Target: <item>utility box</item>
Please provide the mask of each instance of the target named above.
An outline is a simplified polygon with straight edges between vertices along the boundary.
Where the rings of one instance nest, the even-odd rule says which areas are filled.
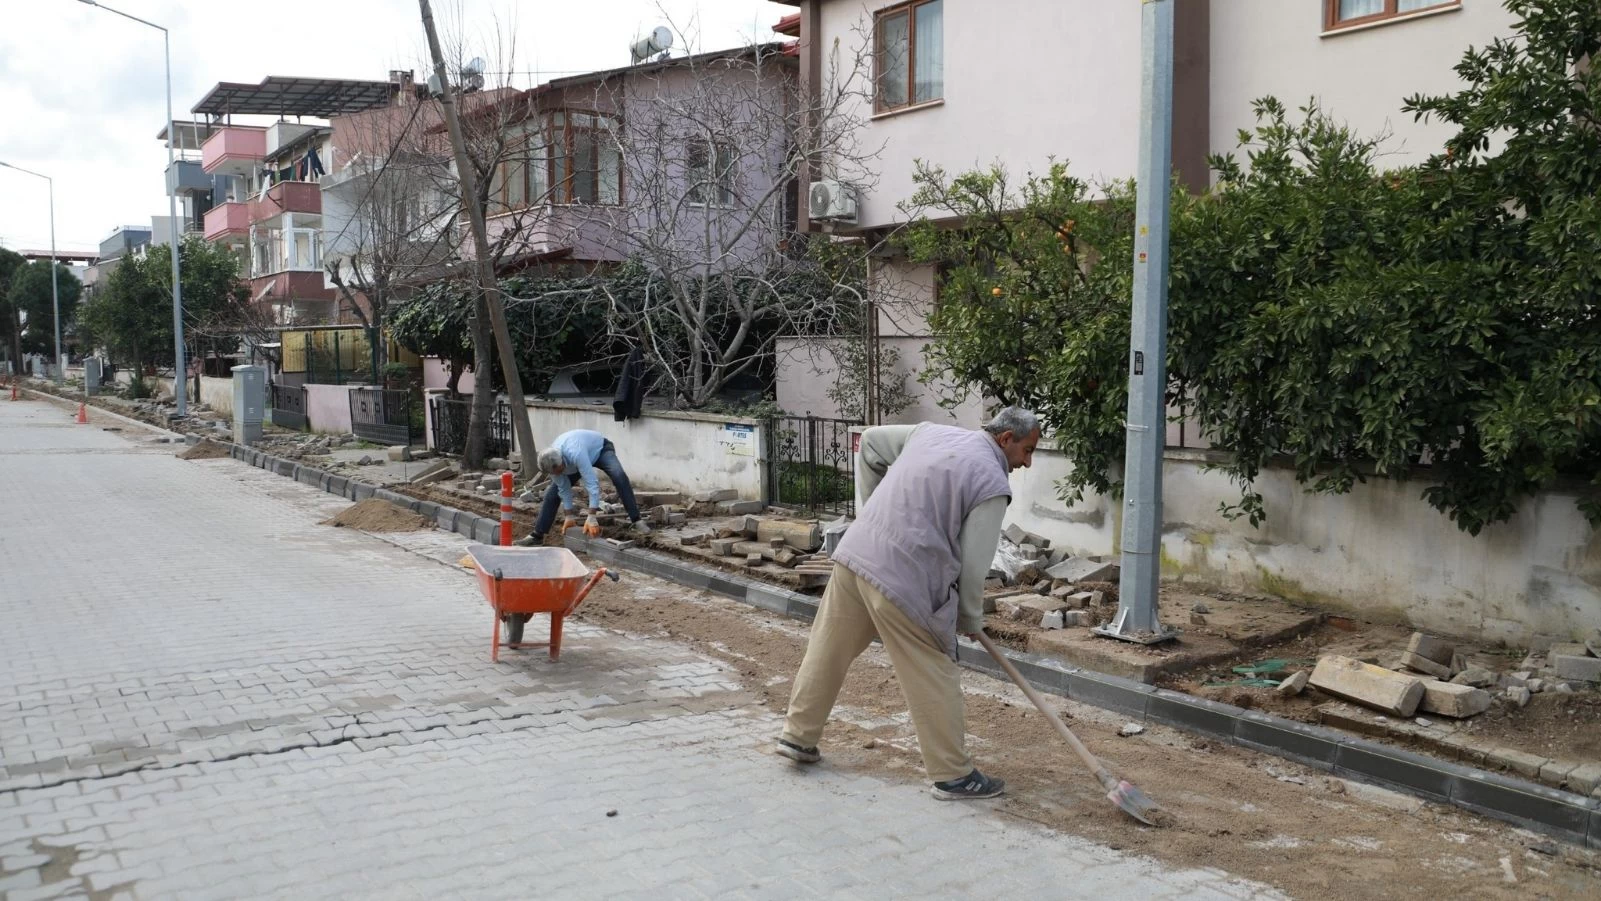
[[[233,443],[248,446],[262,439],[266,402],[266,370],[264,366],[250,365],[232,366],[233,390]]]
[[[86,357],[83,362],[83,375],[86,395],[93,396],[98,394],[102,375],[100,359],[93,357]]]

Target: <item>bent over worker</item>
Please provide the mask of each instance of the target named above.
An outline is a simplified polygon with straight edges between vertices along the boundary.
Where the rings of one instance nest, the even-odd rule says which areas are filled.
[[[964,708],[957,664],[957,632],[973,636],[983,629],[982,590],[998,544],[1004,512],[1011,498],[1008,473],[1029,465],[1040,436],[1039,418],[1030,411],[1008,406],[980,432],[930,423],[872,428],[863,432],[857,471],[859,516],[833,554],[834,564],[794,686],[777,753],[803,764],[821,760],[817,745],[850,665],[877,636],[889,655],[913,720],[933,795],[942,800],[992,798],[1004,792],[1004,781],[981,774],[966,753]]]
[[[630,482],[611,441],[596,431],[579,429],[562,433],[536,457],[539,471],[551,477],[552,483],[546,492],[533,532],[516,543],[521,546],[541,546],[555,520],[558,504],[566,512],[564,530],[575,524],[576,513],[572,487],[582,478],[588,497],[588,511],[583,531],[592,537],[600,535],[599,516],[601,498],[597,470],[605,472],[612,482],[636,531],[647,534],[651,529],[642,520]]]

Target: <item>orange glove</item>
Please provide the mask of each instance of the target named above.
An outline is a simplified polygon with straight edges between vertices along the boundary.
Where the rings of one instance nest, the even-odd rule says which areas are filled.
[[[599,537],[602,533],[596,513],[592,511],[588,514],[583,527],[584,534],[589,537]]]

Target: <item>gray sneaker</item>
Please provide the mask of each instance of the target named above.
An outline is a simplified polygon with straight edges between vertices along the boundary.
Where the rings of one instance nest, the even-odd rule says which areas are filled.
[[[779,738],[775,746],[776,753],[799,763],[808,764],[820,762],[821,756],[817,747],[803,747]]]
[[[530,534],[514,541],[514,546],[525,547],[533,547],[542,546],[544,542],[543,537]]]
[[[933,785],[932,791],[934,798],[942,800],[960,800],[993,798],[1003,794],[1005,785],[1003,780],[986,776],[976,769],[966,776],[944,782],[938,782]]]
[[[650,526],[644,519],[632,521],[632,527],[635,532],[642,535],[647,535],[653,533]]]

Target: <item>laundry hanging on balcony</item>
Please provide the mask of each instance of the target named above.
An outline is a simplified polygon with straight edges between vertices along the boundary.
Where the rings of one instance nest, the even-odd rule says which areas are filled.
[[[317,154],[315,147],[308,149],[306,154],[295,167],[297,180],[304,181],[311,181],[327,173]]]

